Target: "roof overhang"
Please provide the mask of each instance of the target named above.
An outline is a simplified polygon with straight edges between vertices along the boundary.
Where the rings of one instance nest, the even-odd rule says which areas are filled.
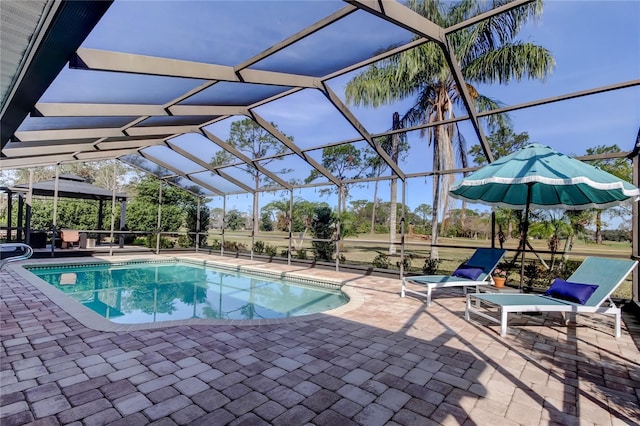
[[[3,11],[0,37],[3,41],[3,56],[5,56],[4,40],[13,40],[9,34],[16,29],[9,21],[19,15],[25,18],[18,24],[20,37],[20,41],[12,41],[14,48],[23,49],[22,55],[16,56],[12,59],[3,60],[3,77],[11,81],[7,86],[2,88],[2,108],[0,112],[0,149],[3,149],[27,115],[32,112],[35,104],[82,43],[110,6],[114,0],[96,1],[76,1],[42,0],[19,1],[4,0],[0,6]],[[41,8],[42,13],[19,13],[29,9],[35,9]],[[17,9],[10,15],[4,12],[10,8]]]

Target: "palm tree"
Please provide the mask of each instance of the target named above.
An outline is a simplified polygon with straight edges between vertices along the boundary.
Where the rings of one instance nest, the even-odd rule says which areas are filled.
[[[631,162],[625,158],[616,158],[612,159],[603,159],[590,162],[591,164],[624,180],[628,181],[632,181],[632,171]],[[593,148],[587,149],[587,155],[592,155],[612,153],[616,153],[620,152],[620,148],[617,145],[607,146],[600,145]],[[596,244],[602,244],[602,210],[596,210],[595,214],[596,230],[595,238],[596,240]]]
[[[567,240],[572,233],[571,225],[569,224],[565,215],[561,215],[559,216],[557,211],[551,210],[543,213],[542,220],[538,222],[532,223],[528,233],[533,236],[537,236],[548,240],[547,244],[550,252],[551,252],[550,261],[550,270],[553,270],[555,266],[556,255],[559,249],[560,239],[563,235],[567,235]]]
[[[397,163],[399,158],[405,158],[408,147],[405,135],[395,133],[390,136],[376,140],[387,154],[389,154],[392,160]],[[392,255],[396,253],[396,245],[397,205],[397,179],[392,177],[390,188],[391,213],[389,220],[390,239],[389,250],[389,254]],[[380,177],[389,167],[387,163],[376,153],[372,149],[365,151],[365,163],[372,169],[371,176]],[[375,234],[375,217],[377,204],[378,180],[376,180],[374,186],[374,200],[371,218],[371,235]],[[392,117],[392,130],[398,130],[401,124],[399,114],[395,111]]]
[[[349,82],[346,88],[346,99],[349,104],[375,107],[415,96],[415,103],[402,118],[402,127],[436,122],[455,117],[454,105],[462,105],[461,96],[441,48],[434,43],[425,43],[413,49],[402,52],[372,65]],[[507,83],[513,79],[532,78],[544,78],[552,69],[555,64],[550,52],[536,44],[514,41],[526,20],[541,14],[543,1],[538,0],[515,8],[450,34],[448,38],[476,107],[479,111],[497,108],[497,102],[482,95],[468,83]],[[496,0],[489,2],[478,0],[467,0],[454,3],[437,0],[409,0],[405,5],[440,26],[445,28],[509,2],[509,0]],[[463,168],[467,166],[465,141],[456,130],[456,124],[443,124],[427,128],[421,136],[428,136],[428,143],[433,148],[433,166],[435,172],[455,168],[456,150]],[[432,220],[432,244],[437,244],[438,211],[448,205],[447,193],[454,177],[450,175],[443,180],[437,172],[434,177],[434,212]],[[489,116],[489,125],[504,123],[504,116]],[[436,249],[431,253],[434,258],[438,258]],[[440,203],[440,193],[444,197]]]

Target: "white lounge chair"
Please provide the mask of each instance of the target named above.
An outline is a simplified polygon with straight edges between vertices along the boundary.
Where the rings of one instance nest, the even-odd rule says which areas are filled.
[[[470,286],[476,287],[476,291],[479,291],[479,286],[488,285],[492,284],[491,273],[496,267],[505,254],[506,250],[490,248],[478,248],[467,262],[462,265],[451,275],[430,275],[406,277],[402,278],[401,297],[405,297],[406,294],[411,294],[419,296],[426,296],[427,307],[431,305],[431,297],[433,289],[437,288],[454,287],[462,287],[464,292]],[[426,291],[422,290],[412,290],[406,287],[410,284],[425,287]]]
[[[587,257],[574,273],[564,282],[556,280],[550,289],[545,295],[526,294],[468,294],[465,315],[466,320],[470,321],[470,314],[473,313],[497,323],[501,325],[501,336],[505,336],[507,332],[508,313],[537,312],[557,312],[566,313],[574,316],[579,313],[596,313],[615,316],[615,337],[621,337],[621,311],[610,298],[611,293],[621,284],[638,263],[637,261],[595,257]],[[499,318],[489,314],[491,308],[497,308]],[[559,293],[552,291],[556,284],[562,286]],[[581,295],[567,294],[574,292],[576,287]],[[566,281],[573,286],[569,287],[565,286]],[[603,306],[605,301],[609,302]]]

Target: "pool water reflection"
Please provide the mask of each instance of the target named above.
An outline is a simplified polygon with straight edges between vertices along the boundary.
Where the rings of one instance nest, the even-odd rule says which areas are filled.
[[[339,290],[282,280],[278,278],[268,278],[215,269],[209,266],[196,265],[179,262],[152,263],[74,265],[62,267],[30,268],[31,272],[82,304],[115,323],[132,324],[195,318],[226,319],[238,320],[247,319],[271,319],[305,315],[334,309],[348,302],[348,298]]]

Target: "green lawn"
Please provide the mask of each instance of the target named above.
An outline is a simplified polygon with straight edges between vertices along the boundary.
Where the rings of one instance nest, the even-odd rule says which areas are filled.
[[[356,237],[350,237],[344,240],[340,252],[346,259],[346,264],[371,266],[373,259],[381,253],[389,254],[389,234],[364,234]],[[440,245],[457,247],[440,247],[438,273],[449,274],[460,264],[470,257],[476,247],[490,247],[491,242],[487,239],[449,238],[439,238]],[[589,255],[607,256],[607,255],[627,257],[631,251],[631,243],[609,242],[599,245],[575,240],[573,248],[569,255],[569,261],[579,262]],[[412,254],[410,273],[422,273],[422,268],[431,251],[429,240],[418,236],[405,239],[405,255]],[[276,247],[278,256],[288,248],[287,232],[260,232],[254,239]],[[249,250],[251,246],[251,231],[225,231],[225,240],[243,243]],[[304,242],[300,242],[300,235],[294,233],[293,252],[295,256],[297,246],[306,249],[308,258],[313,258],[311,235],[307,234]],[[630,278],[619,287],[613,296],[628,299],[632,297]],[[508,252],[504,260],[511,261],[517,252],[518,239],[510,239],[504,244]],[[520,264],[518,260],[508,279],[511,284],[519,283]],[[533,240],[529,242],[536,250],[547,251],[547,240]],[[389,257],[393,269],[396,269],[396,264],[400,259],[400,244],[396,246],[397,255]],[[531,253],[526,254],[527,263],[535,263],[542,269],[541,262]],[[222,241],[218,231],[210,231],[209,244],[215,240]],[[549,265],[551,260],[550,254],[540,253],[540,257]],[[562,252],[556,255],[556,263],[560,260]],[[564,247],[564,241],[561,241],[560,250]],[[400,242],[399,234],[396,243]]]

